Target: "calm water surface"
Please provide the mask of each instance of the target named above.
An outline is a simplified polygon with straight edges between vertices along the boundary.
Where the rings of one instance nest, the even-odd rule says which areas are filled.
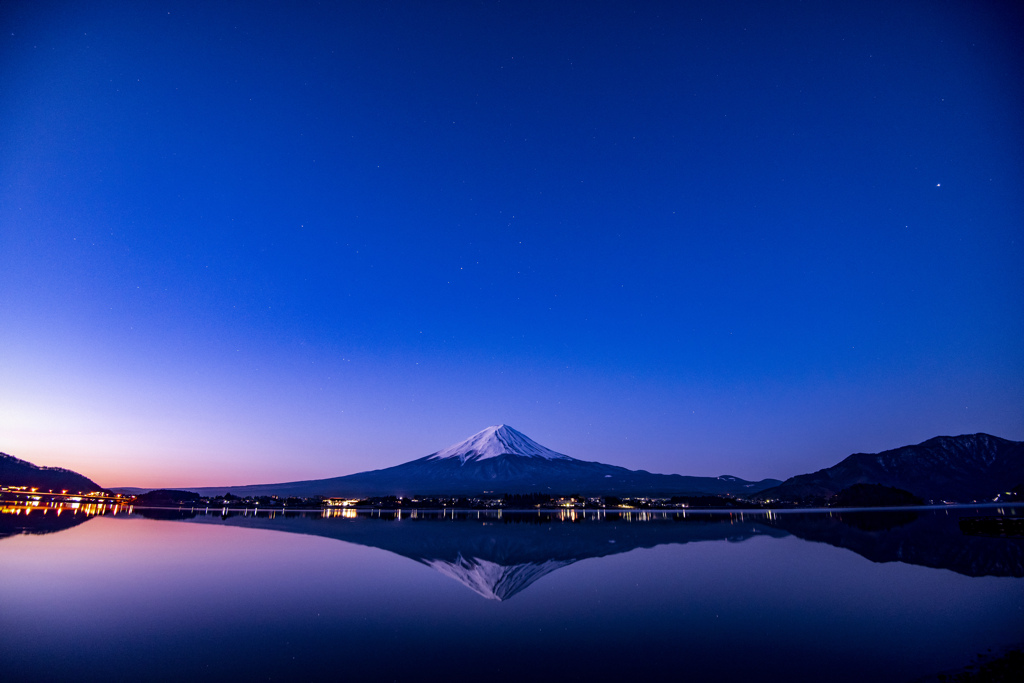
[[[982,515],[1024,515],[1024,508],[952,509],[919,511],[716,515],[662,515],[437,514],[361,516],[219,514],[137,510],[132,514],[0,515],[0,678],[46,680],[311,680],[608,679],[907,681],[965,666],[978,654],[1018,646],[1024,641],[1024,540],[964,534],[958,519]]]

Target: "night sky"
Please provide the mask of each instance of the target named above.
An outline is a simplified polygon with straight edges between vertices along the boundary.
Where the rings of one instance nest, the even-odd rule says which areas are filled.
[[[490,425],[507,423],[548,447],[574,457],[660,472],[782,478],[832,465],[844,456],[975,431],[1024,440],[1024,6],[1016,2],[587,2],[87,2],[0,3],[0,450],[35,463],[73,468],[108,486],[174,486],[258,483],[342,475],[423,457]]]

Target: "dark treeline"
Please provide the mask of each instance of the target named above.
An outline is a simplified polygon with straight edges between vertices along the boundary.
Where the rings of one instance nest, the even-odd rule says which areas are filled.
[[[684,505],[689,508],[702,509],[758,509],[764,506],[754,502],[720,496],[706,495],[704,496],[675,496],[671,497],[670,502],[674,504]]]
[[[519,506],[530,507],[547,503],[552,502],[552,495],[541,493],[511,494],[505,493],[502,498],[505,504],[509,506]]]
[[[815,498],[807,500],[774,500],[770,503],[718,495],[678,495],[662,498],[648,497],[561,495],[534,492],[524,493],[483,494],[479,496],[414,495],[410,497],[392,495],[368,497],[345,503],[357,507],[380,509],[463,509],[468,510],[545,508],[676,509],[680,508],[738,510],[789,507],[868,507],[921,505],[921,499],[906,491],[872,484],[857,484],[829,498]],[[142,507],[257,507],[261,509],[316,509],[338,505],[340,501],[319,496],[305,497],[252,496],[244,497],[227,492],[223,496],[205,497],[190,491],[160,489],[136,496],[135,505]]]

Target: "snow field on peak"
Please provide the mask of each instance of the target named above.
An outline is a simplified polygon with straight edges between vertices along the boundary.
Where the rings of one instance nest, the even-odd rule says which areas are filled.
[[[428,457],[433,461],[458,457],[463,464],[468,460],[480,461],[508,454],[552,460],[572,460],[569,456],[555,452],[541,445],[514,429],[505,425],[489,427],[458,443],[452,445]]]

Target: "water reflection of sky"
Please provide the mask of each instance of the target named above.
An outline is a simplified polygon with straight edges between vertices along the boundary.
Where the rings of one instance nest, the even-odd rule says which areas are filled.
[[[1024,640],[1024,579],[991,577],[971,578],[948,571],[897,563],[876,564],[846,549],[789,537],[755,536],[741,542],[710,541],[663,545],[574,562],[548,574],[506,602],[486,600],[450,578],[393,552],[330,538],[224,525],[100,517],[57,534],[13,536],[0,542],[0,625],[3,629],[2,659],[9,674],[98,680],[107,678],[176,679],[227,675],[278,679],[359,676],[401,680],[444,673],[502,679],[533,675],[571,678],[651,675],[729,680],[818,679],[825,670],[831,680],[904,680],[966,664],[973,654]]]

